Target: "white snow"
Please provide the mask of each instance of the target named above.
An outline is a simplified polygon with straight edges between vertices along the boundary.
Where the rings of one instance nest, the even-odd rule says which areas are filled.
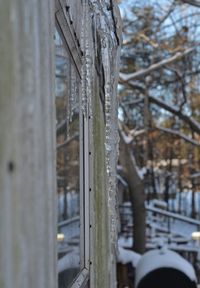
[[[164,208],[164,209],[167,208],[167,203],[165,201],[156,199],[153,199],[150,204],[150,206],[155,206],[156,208],[156,206]]]
[[[144,167],[140,168],[136,165],[137,172],[141,180],[143,180],[145,175],[147,172],[147,171],[146,167]]]
[[[133,251],[125,249],[121,247],[119,247],[118,250],[118,255],[117,259],[118,263],[126,264],[131,263],[134,268],[136,267],[141,257],[141,255]]]
[[[129,134],[130,135],[126,135],[122,130],[121,133],[123,137],[123,139],[126,144],[130,144],[133,140],[133,137]]]
[[[120,236],[118,240],[118,246],[125,248],[131,248],[133,245],[133,239],[132,237],[128,237]]]
[[[196,178],[200,177],[200,172],[195,173],[191,174],[189,178]]]
[[[184,273],[187,277],[193,281],[197,282],[196,276],[193,268],[192,265],[179,255],[176,253],[172,251],[165,249],[162,249],[158,250],[152,250],[144,254],[141,258],[136,268],[136,288],[142,278],[146,275],[154,270],[158,269],[162,267],[165,268],[173,268],[178,270]]]
[[[117,178],[121,183],[124,187],[128,187],[128,184],[121,175],[117,174]]]
[[[149,206],[150,205],[146,205],[146,209],[149,211],[150,211],[160,214],[164,216],[164,215],[181,221],[186,223],[190,223],[192,225],[196,226],[200,226],[200,221],[184,216],[180,214],[167,211],[165,211],[161,209]]]

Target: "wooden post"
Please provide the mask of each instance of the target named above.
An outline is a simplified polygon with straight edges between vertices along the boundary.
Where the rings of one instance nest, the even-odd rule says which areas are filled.
[[[0,89],[0,288],[7,288],[46,288],[56,288],[56,250],[55,183],[55,149],[54,130],[55,122],[54,111],[53,44],[54,21],[52,1],[44,0],[8,0],[0,2]]]

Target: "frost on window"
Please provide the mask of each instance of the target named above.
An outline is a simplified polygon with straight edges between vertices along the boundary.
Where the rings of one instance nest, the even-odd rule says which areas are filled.
[[[63,43],[58,33],[56,31],[55,36],[55,77],[56,125],[57,155],[56,159],[57,179],[58,227],[58,256],[59,288],[68,287],[75,278],[80,270],[80,192],[80,174],[79,129],[79,94],[80,80],[71,58],[64,47]]]

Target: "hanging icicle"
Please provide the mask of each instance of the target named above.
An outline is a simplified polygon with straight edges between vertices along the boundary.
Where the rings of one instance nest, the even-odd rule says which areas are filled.
[[[91,115],[89,116],[92,117],[92,96],[96,91],[94,77],[95,73],[98,73],[98,86],[99,94],[104,112],[105,126],[105,145],[106,167],[106,193],[109,222],[110,240],[110,250],[109,254],[111,258],[109,270],[112,278],[111,282],[113,286],[111,287],[116,287],[115,278],[115,265],[116,257],[119,220],[117,207],[118,207],[117,199],[116,170],[118,154],[118,143],[119,139],[118,132],[118,122],[117,113],[118,109],[117,96],[117,85],[119,61],[119,42],[116,36],[115,25],[113,17],[113,8],[112,1],[108,0],[103,0],[99,1],[93,0],[83,0],[83,25],[81,45],[83,50],[82,87],[82,110],[85,116]]]
[[[111,266],[115,259],[117,242],[118,224],[119,223],[117,207],[118,208],[116,186],[116,169],[118,154],[118,143],[119,139],[118,132],[118,124],[117,113],[118,109],[117,96],[116,97],[117,91],[118,66],[119,55],[118,46],[118,42],[116,38],[115,29],[113,21],[113,16],[111,10],[112,6],[109,0],[98,2],[100,1],[91,0],[90,3],[91,7],[94,7],[93,12],[93,17],[97,26],[96,29],[100,43],[95,44],[100,46],[100,51],[103,69],[104,79],[104,92],[105,130],[105,140],[106,162],[107,182],[106,180],[107,192],[107,200],[110,228],[110,243]],[[95,47],[95,51],[98,51],[97,47]]]
[[[93,59],[91,51],[93,50],[92,37],[90,31],[91,23],[91,19],[88,5],[86,0],[84,0],[83,3],[83,22],[82,29],[81,46],[84,52],[83,51],[83,56],[82,77],[83,81],[82,86],[82,110],[84,115],[87,116],[89,112],[92,117],[91,101],[93,72]],[[90,111],[88,111],[88,108],[90,108]]]

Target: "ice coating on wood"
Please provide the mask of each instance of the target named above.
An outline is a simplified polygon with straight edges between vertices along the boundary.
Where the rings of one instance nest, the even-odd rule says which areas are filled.
[[[113,15],[113,6],[111,1],[109,0],[100,1],[90,0],[88,5],[83,4],[83,20],[86,24],[83,28],[82,34],[83,60],[82,77],[83,81],[82,92],[82,108],[85,115],[93,116],[91,106],[93,93],[95,93],[92,80],[97,70],[98,70],[100,82],[99,84],[101,92],[99,96],[101,101],[104,112],[105,124],[105,142],[106,164],[106,186],[108,213],[109,217],[110,243],[111,264],[115,263],[116,254],[118,218],[116,192],[116,171],[118,152],[118,124],[117,113],[118,109],[117,98],[117,87],[119,64],[119,41],[116,35],[115,19]],[[94,54],[90,52],[94,50]]]
[[[90,13],[88,5],[85,0],[84,2],[83,0],[83,21],[81,39],[81,46],[83,50],[83,56],[82,77],[82,110],[84,115],[87,116],[89,111],[90,117],[92,117],[91,101],[92,93],[92,82],[94,65],[93,53],[90,52],[93,50],[93,45],[91,31],[90,32],[91,26],[91,22]],[[89,109],[90,111],[87,110]]]
[[[74,66],[72,64],[71,67],[71,90],[69,96],[69,118],[70,116],[69,120],[72,121],[72,118],[76,109],[78,108],[79,102],[79,86],[77,73]]]
[[[118,73],[118,67],[119,69],[118,60],[118,45],[115,33],[114,32],[114,26],[112,13],[110,9],[111,5],[110,1],[102,1],[100,5],[97,1],[91,1],[91,4],[97,8],[99,8],[95,10],[96,16],[95,14],[96,19],[98,38],[101,42],[96,45],[100,45],[100,50],[102,59],[104,78],[104,89],[105,97],[104,101],[105,109],[105,126],[106,124],[105,137],[106,163],[107,179],[108,206],[110,221],[111,245],[111,251],[115,251],[115,247],[117,242],[117,235],[118,219],[116,195],[116,173],[118,142],[118,138],[117,115],[118,107],[116,93]]]
[[[117,126],[117,119],[116,114],[117,108],[116,95],[114,89],[115,78],[112,72],[115,68],[114,65],[115,65],[113,57],[116,55],[116,45],[114,37],[110,31],[112,31],[112,27],[110,27],[112,22],[108,13],[106,3],[103,8],[104,10],[105,16],[101,18],[101,48],[103,65],[105,81],[104,85],[105,93],[105,108],[106,130],[105,140],[106,156],[107,185],[108,197],[108,204],[110,220],[111,241],[111,245],[116,246],[117,225],[116,202],[116,159],[117,155],[116,154],[118,137]]]
[[[89,115],[92,119],[92,108],[91,110],[92,97],[96,92],[93,86],[94,81],[92,81],[97,69],[99,69],[100,85],[103,92],[100,96],[105,115],[105,138],[106,168],[107,176],[106,187],[108,212],[110,236],[110,271],[115,270],[117,233],[118,220],[116,206],[117,208],[116,193],[116,173],[117,151],[118,138],[117,119],[117,107],[116,94],[118,71],[118,55],[119,53],[117,40],[114,31],[114,25],[111,10],[107,9],[110,7],[110,2],[89,1],[89,7],[84,4],[83,8],[84,26],[82,33],[83,61],[82,78],[83,82],[82,91],[82,108],[83,112],[86,117]],[[111,282],[113,286],[111,287],[115,287],[114,273],[109,273],[113,276]],[[92,50],[96,53],[91,53]]]

